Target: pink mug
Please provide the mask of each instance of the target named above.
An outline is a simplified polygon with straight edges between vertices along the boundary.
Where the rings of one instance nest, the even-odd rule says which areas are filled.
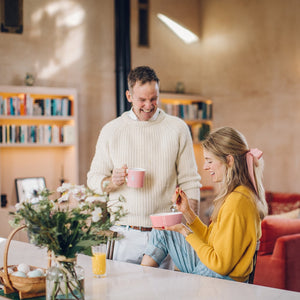
[[[140,168],[128,168],[127,183],[127,185],[128,187],[139,188],[143,187],[144,181],[145,171],[147,170]]]

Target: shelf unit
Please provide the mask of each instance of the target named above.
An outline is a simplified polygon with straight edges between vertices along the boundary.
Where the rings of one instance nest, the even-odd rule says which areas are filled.
[[[47,187],[53,191],[59,186],[62,180],[76,184],[78,184],[79,179],[78,162],[78,130],[77,93],[75,89],[67,88],[41,87],[19,86],[0,86],[0,103],[2,103],[2,108],[0,105],[0,127],[2,131],[0,139],[0,188],[1,194],[7,194],[8,207],[14,205],[17,200],[15,185],[15,178],[34,177],[45,177]],[[28,101],[23,102],[24,99],[30,99],[35,109],[30,108]],[[48,107],[46,113],[46,106],[52,103],[52,108]],[[4,105],[3,99],[6,99],[6,104]]]
[[[160,93],[160,106],[166,113],[177,116],[181,118],[186,122],[190,129],[194,144],[196,144],[200,142],[210,130],[212,126],[212,100],[206,99],[198,95],[179,94],[165,93]]]
[[[199,95],[191,94],[187,94],[171,93],[161,92],[159,98],[160,108],[162,108],[166,113],[177,116],[183,119],[189,127],[192,136],[194,147],[195,156],[198,168],[198,171],[201,176],[201,182],[203,186],[211,186],[211,181],[209,177],[203,170],[204,159],[203,158],[203,153],[201,145],[201,141],[205,136],[212,128],[213,122],[213,101],[209,99],[203,97]]]

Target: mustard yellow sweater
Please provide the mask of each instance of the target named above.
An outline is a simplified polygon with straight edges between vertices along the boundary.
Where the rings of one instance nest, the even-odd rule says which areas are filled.
[[[254,202],[253,195],[247,187],[239,186],[231,193],[227,197],[219,212],[216,222],[212,222],[208,227],[202,223],[198,216],[192,224],[188,224],[193,231],[186,239],[194,249],[202,263],[212,270],[222,275],[228,275],[234,280],[242,282],[246,281],[253,268],[252,263],[253,256],[255,252],[257,240],[259,240],[261,233],[260,218]]]

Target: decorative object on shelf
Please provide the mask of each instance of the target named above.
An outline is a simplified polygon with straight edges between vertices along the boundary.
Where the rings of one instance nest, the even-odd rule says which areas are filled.
[[[180,93],[183,94],[185,91],[184,83],[182,82],[177,82],[176,85],[176,93]]]
[[[7,203],[7,195],[5,194],[1,194],[1,207],[6,207]]]
[[[61,168],[61,174],[60,181],[60,185],[63,185],[64,182],[66,182],[66,180],[64,176],[64,166],[62,163]]]
[[[29,198],[30,198],[32,203],[34,202],[34,199],[39,200],[38,195],[38,191],[43,189],[46,188],[46,182],[44,177],[29,177],[27,178],[17,178],[15,179],[15,183],[17,198],[17,202],[22,202]]]
[[[28,73],[26,73],[25,80],[25,84],[28,86],[33,86],[35,79],[33,75],[34,74]]]
[[[52,263],[52,267],[48,269],[46,282],[47,290],[46,288],[47,299],[84,299],[84,274],[82,268],[76,265],[76,260],[77,254],[82,253],[91,255],[91,246],[101,243],[106,243],[109,239],[114,239],[113,232],[109,229],[122,217],[126,215],[121,204],[126,200],[121,196],[115,200],[110,200],[108,194],[98,194],[83,185],[74,185],[65,183],[56,190],[61,195],[52,199],[54,194],[45,189],[38,192],[39,198],[38,202],[27,199],[21,203],[17,203],[16,208],[17,211],[10,213],[13,217],[10,225],[17,226],[24,220],[30,237],[30,242],[40,247],[46,247],[51,255]]]

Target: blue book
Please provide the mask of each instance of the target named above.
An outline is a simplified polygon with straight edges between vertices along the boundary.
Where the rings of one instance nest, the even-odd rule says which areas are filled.
[[[10,109],[10,115],[15,115],[15,113],[13,99],[11,96],[9,99],[9,101],[10,105],[9,103]]]

